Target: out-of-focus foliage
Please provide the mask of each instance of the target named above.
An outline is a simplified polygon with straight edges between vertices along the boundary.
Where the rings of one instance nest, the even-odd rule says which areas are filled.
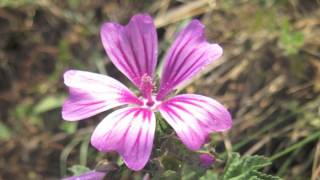
[[[47,96],[39,102],[33,107],[33,114],[36,115],[46,112],[48,112],[50,110],[55,109],[61,107],[62,104],[65,99],[65,97],[63,96]]]
[[[70,171],[71,171],[73,176],[78,176],[86,172],[89,172],[90,170],[89,168],[81,165],[74,165],[71,167],[67,169]]]
[[[0,122],[0,141],[3,140],[9,140],[11,138],[12,134],[11,130],[7,127],[4,123]]]
[[[298,53],[298,52],[302,47],[304,43],[304,37],[302,33],[300,32],[292,32],[289,22],[285,21],[281,27],[280,44],[281,47],[285,50],[285,54],[289,55]]]
[[[31,5],[35,4],[37,0],[1,0],[0,3],[0,7],[20,7],[26,5]]]
[[[60,125],[60,129],[64,131],[69,134],[72,134],[76,132],[77,128],[77,123],[71,122],[64,122]]]

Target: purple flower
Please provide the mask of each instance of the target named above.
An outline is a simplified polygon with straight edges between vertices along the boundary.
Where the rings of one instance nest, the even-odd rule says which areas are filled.
[[[152,18],[145,14],[134,15],[126,27],[116,23],[105,23],[102,27],[100,32],[103,45],[112,62],[122,73],[126,75],[139,90],[140,94],[136,95],[120,82],[108,76],[83,71],[69,70],[64,74],[64,83],[69,87],[70,95],[63,105],[62,115],[65,120],[72,121],[81,120],[118,106],[128,105],[122,109],[116,110],[103,119],[94,131],[91,140],[91,144],[100,151],[106,152],[111,151],[117,151],[122,157],[126,165],[133,170],[141,170],[146,164],[151,154],[155,132],[156,120],[154,113],[159,112],[175,131],[183,143],[191,150],[198,150],[205,141],[206,136],[213,132],[227,131],[232,125],[232,119],[230,114],[224,106],[215,100],[201,95],[191,94],[186,94],[170,97],[169,93],[188,80],[207,65],[211,63],[222,55],[222,48],[216,44],[211,44],[206,41],[204,34],[204,26],[199,20],[194,20],[182,30],[169,50],[164,60],[164,65],[159,90],[155,92],[154,81],[155,69],[157,62],[157,34]]]
[[[208,153],[203,153],[199,155],[200,163],[201,166],[205,168],[209,168],[215,161],[215,160],[214,156]]]
[[[86,172],[78,176],[74,176],[61,179],[63,180],[103,180],[104,176],[105,178],[106,173],[105,172],[93,171],[95,170],[87,172]]]

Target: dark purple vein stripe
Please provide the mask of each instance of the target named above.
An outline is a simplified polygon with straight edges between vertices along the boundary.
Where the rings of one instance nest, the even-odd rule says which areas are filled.
[[[175,49],[173,49],[173,51],[170,56],[166,61],[168,61],[168,63],[165,67],[165,72],[163,73],[170,73],[171,75],[172,70],[175,66],[178,61],[177,57],[179,57],[182,52],[187,45],[189,44],[192,39],[192,36],[189,36],[187,40],[183,44],[183,41],[186,37],[183,38],[179,43]],[[170,77],[167,78],[170,79]],[[183,47],[178,47],[181,46]],[[167,77],[166,75],[165,77]]]
[[[132,37],[127,35],[126,33],[125,35],[129,43],[130,49],[133,56],[134,63],[136,66],[138,71],[139,77],[141,77],[143,73],[141,68],[140,65],[142,64],[138,63],[141,61],[139,61],[137,56],[136,51],[133,44],[131,37],[132,39]]]

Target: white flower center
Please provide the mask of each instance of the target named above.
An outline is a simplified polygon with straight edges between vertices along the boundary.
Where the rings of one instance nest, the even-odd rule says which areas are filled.
[[[156,111],[158,107],[161,103],[161,101],[157,101],[155,97],[156,96],[151,96],[151,99],[147,99],[145,98],[141,99],[143,100],[143,105],[142,107],[148,108],[152,110],[152,111]]]

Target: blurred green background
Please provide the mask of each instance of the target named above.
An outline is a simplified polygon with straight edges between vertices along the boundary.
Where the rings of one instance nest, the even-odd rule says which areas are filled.
[[[148,12],[154,17],[158,32],[160,61],[174,38],[176,32],[193,18],[200,19],[206,26],[206,35],[209,41],[219,43],[224,49],[223,57],[203,71],[192,83],[181,90],[186,92],[203,94],[217,99],[229,108],[234,118],[234,127],[225,134],[214,134],[211,144],[217,146],[217,151],[224,152],[236,151],[243,155],[259,154],[271,158],[273,165],[268,167],[263,171],[288,179],[319,179],[320,173],[320,34],[320,1],[316,0],[155,0],[44,0],[0,0],[0,163],[0,179],[55,179],[71,173],[67,169],[75,164],[93,168],[101,159],[105,159],[107,155],[97,152],[89,143],[90,134],[99,121],[106,113],[96,116],[90,120],[73,123],[63,121],[60,114],[62,104],[67,95],[67,89],[63,86],[62,73],[68,69],[78,69],[110,75],[125,83],[129,84],[128,80],[111,64],[102,47],[99,35],[99,26],[106,21],[115,21],[124,24],[137,12]],[[212,171],[221,173],[223,169],[223,162],[218,162]],[[126,172],[127,176],[122,177],[129,178],[131,172]]]

